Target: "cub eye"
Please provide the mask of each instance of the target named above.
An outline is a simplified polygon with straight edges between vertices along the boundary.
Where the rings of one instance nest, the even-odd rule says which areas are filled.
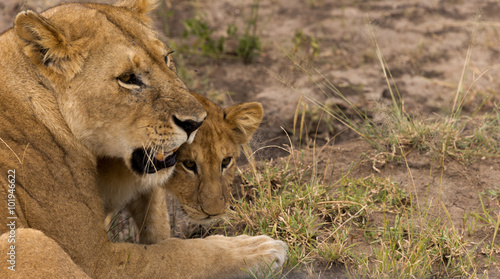
[[[195,162],[193,161],[183,161],[182,163],[185,168],[196,173],[197,171],[197,167]]]
[[[138,89],[143,84],[140,80],[136,75],[132,73],[133,74],[124,74],[118,77],[118,83],[123,87],[130,89]]]
[[[227,157],[223,159],[221,165],[223,169],[227,168],[228,166],[231,162],[232,158],[231,157]]]

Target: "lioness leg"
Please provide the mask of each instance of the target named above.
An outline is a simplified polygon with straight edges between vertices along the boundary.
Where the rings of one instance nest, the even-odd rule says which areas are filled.
[[[107,257],[108,262],[102,271],[106,270],[110,273],[98,273],[104,278],[121,278],[132,275],[136,278],[201,278],[205,279],[214,278],[248,278],[250,273],[259,275],[280,268],[286,259],[286,245],[281,241],[274,240],[267,236],[249,236],[243,235],[236,237],[213,236],[203,239],[191,239],[185,240],[173,238],[169,238],[158,244],[150,245],[141,245],[126,243],[109,243],[107,255],[115,254],[116,257]],[[120,266],[123,268],[108,270],[112,267]]]
[[[253,237],[245,236],[233,237],[214,236],[204,239],[181,240],[177,239],[168,239],[159,244],[146,246],[123,243],[108,243],[101,247],[102,256],[99,262],[92,269],[95,276],[106,278],[121,278],[126,277],[147,278],[153,276],[153,278],[237,278],[248,277],[247,272],[257,272],[269,269],[273,270],[280,267],[285,260],[286,247],[283,242],[274,240],[266,236]],[[67,253],[53,240],[40,231],[33,229],[17,229],[16,235],[15,252],[15,272],[6,268],[0,268],[0,278],[29,278],[33,276],[40,278],[89,278],[71,259]],[[0,250],[2,262],[8,265],[10,246],[8,239],[9,233],[4,233],[0,238]]]

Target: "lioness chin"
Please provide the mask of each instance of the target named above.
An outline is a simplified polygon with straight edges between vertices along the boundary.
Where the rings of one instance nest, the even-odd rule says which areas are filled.
[[[177,160],[176,149],[185,142],[191,141],[206,115],[201,105],[188,91],[177,75],[169,50],[151,30],[148,14],[155,2],[146,0],[124,0],[114,5],[92,4],[63,4],[39,14],[29,11],[18,13],[13,28],[0,35],[0,170],[5,174],[0,176],[0,196],[11,201],[11,207],[2,206],[0,216],[10,226],[0,225],[0,261],[13,269],[2,266],[0,278],[19,277],[57,278],[61,276],[119,278],[234,278],[247,276],[245,270],[257,271],[280,267],[285,259],[286,245],[267,236],[230,238],[219,236],[189,240],[171,239],[149,246],[109,242],[104,229],[104,212],[97,181],[97,161],[101,158],[119,158],[128,170],[144,177],[144,187],[151,187],[168,179]]]

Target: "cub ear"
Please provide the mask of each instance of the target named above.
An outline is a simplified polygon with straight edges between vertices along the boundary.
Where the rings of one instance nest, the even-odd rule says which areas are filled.
[[[263,109],[261,104],[256,102],[250,103],[244,103],[236,105],[230,106],[224,109],[224,116],[225,120],[229,125],[230,127],[235,133],[236,138],[239,144],[243,144],[249,142],[253,134],[260,124],[262,120],[263,116]]]
[[[118,7],[123,7],[129,10],[137,13],[143,15],[147,14],[149,12],[154,9],[158,6],[157,0],[121,0],[114,4]]]
[[[28,45],[25,49],[25,53],[35,64],[44,66],[50,68],[60,74],[67,75],[70,79],[79,71],[83,58],[79,52],[76,44],[70,44],[61,30],[48,19],[32,11],[20,12],[16,17],[14,25],[14,32]]]

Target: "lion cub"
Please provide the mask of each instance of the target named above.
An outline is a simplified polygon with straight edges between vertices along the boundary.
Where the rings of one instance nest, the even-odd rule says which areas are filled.
[[[137,197],[130,202],[126,206],[140,230],[140,243],[153,244],[170,237],[170,226],[166,201],[165,189],[170,191],[178,200],[184,213],[197,223],[207,223],[223,216],[228,206],[230,195],[230,186],[233,180],[236,167],[236,161],[240,154],[240,145],[249,142],[253,134],[260,124],[263,117],[263,109],[259,103],[244,103],[227,107],[223,109],[204,97],[192,92],[196,98],[207,112],[207,117],[199,129],[192,143],[182,145],[177,152],[177,163],[174,173],[167,183],[160,187],[155,188],[139,193]],[[112,197],[105,198],[105,206],[107,213],[120,208],[117,201],[112,201]]]

